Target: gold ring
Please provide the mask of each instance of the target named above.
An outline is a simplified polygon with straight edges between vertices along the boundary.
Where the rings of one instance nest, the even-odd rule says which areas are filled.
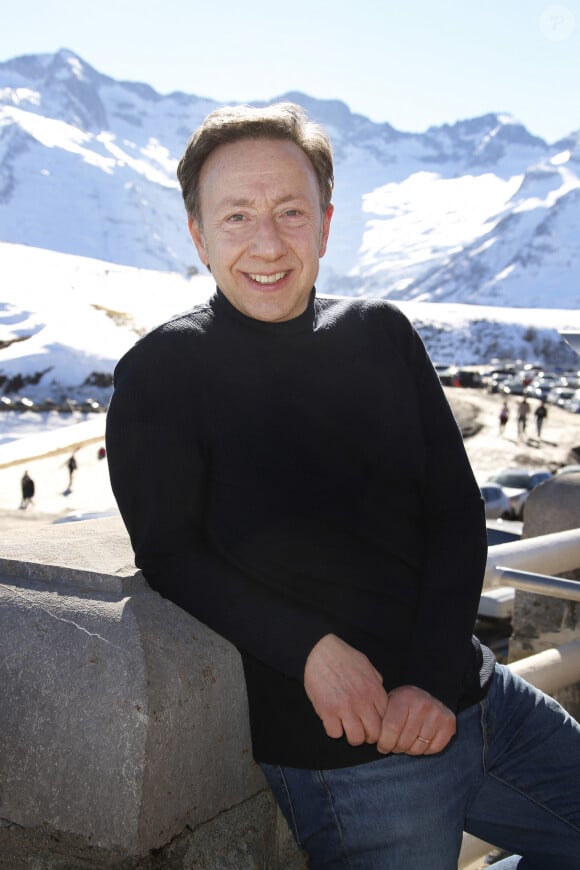
[[[426,744],[430,744],[432,741],[431,739],[427,739],[423,737],[419,736],[417,736],[416,740]]]

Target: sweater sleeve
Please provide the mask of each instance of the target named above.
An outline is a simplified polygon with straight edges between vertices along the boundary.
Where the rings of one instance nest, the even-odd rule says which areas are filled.
[[[118,363],[115,375],[115,389],[107,414],[106,445],[112,488],[135,553],[135,563],[142,571],[150,586],[237,646],[284,674],[302,680],[307,656],[317,640],[333,630],[322,614],[307,611],[298,604],[241,571],[209,549],[203,536],[206,499],[207,456],[196,420],[201,410],[194,396],[178,395],[163,375],[163,355],[137,346]]]
[[[484,505],[465,450],[461,433],[437,376],[420,339],[415,332],[413,339],[414,375],[421,413],[426,458],[424,496],[425,540],[421,596],[408,670],[408,682],[424,688],[452,709],[456,709],[473,640],[473,631],[478,608],[486,562],[487,546]]]

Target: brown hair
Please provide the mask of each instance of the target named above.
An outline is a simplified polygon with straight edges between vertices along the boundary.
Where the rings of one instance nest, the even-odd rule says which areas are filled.
[[[199,177],[203,164],[215,148],[247,138],[254,139],[286,139],[292,141],[302,149],[312,164],[319,186],[321,210],[325,212],[330,204],[334,182],[332,149],[328,135],[323,127],[309,119],[301,106],[284,101],[264,108],[237,106],[219,108],[209,114],[191,137],[177,168],[177,174],[188,216],[201,225],[199,209]]]

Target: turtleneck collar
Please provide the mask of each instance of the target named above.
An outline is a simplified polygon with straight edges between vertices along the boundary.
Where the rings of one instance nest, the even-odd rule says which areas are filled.
[[[287,321],[273,322],[257,320],[242,313],[231,303],[220,288],[216,286],[216,291],[210,300],[210,305],[216,314],[222,314],[237,322],[244,327],[263,333],[278,334],[293,334],[303,332],[312,332],[315,318],[315,303],[316,291],[313,286],[307,306],[304,312],[298,316]]]

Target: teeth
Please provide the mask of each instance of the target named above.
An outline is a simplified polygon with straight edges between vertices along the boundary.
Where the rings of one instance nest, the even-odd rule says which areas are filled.
[[[273,284],[285,277],[288,272],[280,272],[273,275],[250,274],[250,278],[256,282],[262,284]]]

